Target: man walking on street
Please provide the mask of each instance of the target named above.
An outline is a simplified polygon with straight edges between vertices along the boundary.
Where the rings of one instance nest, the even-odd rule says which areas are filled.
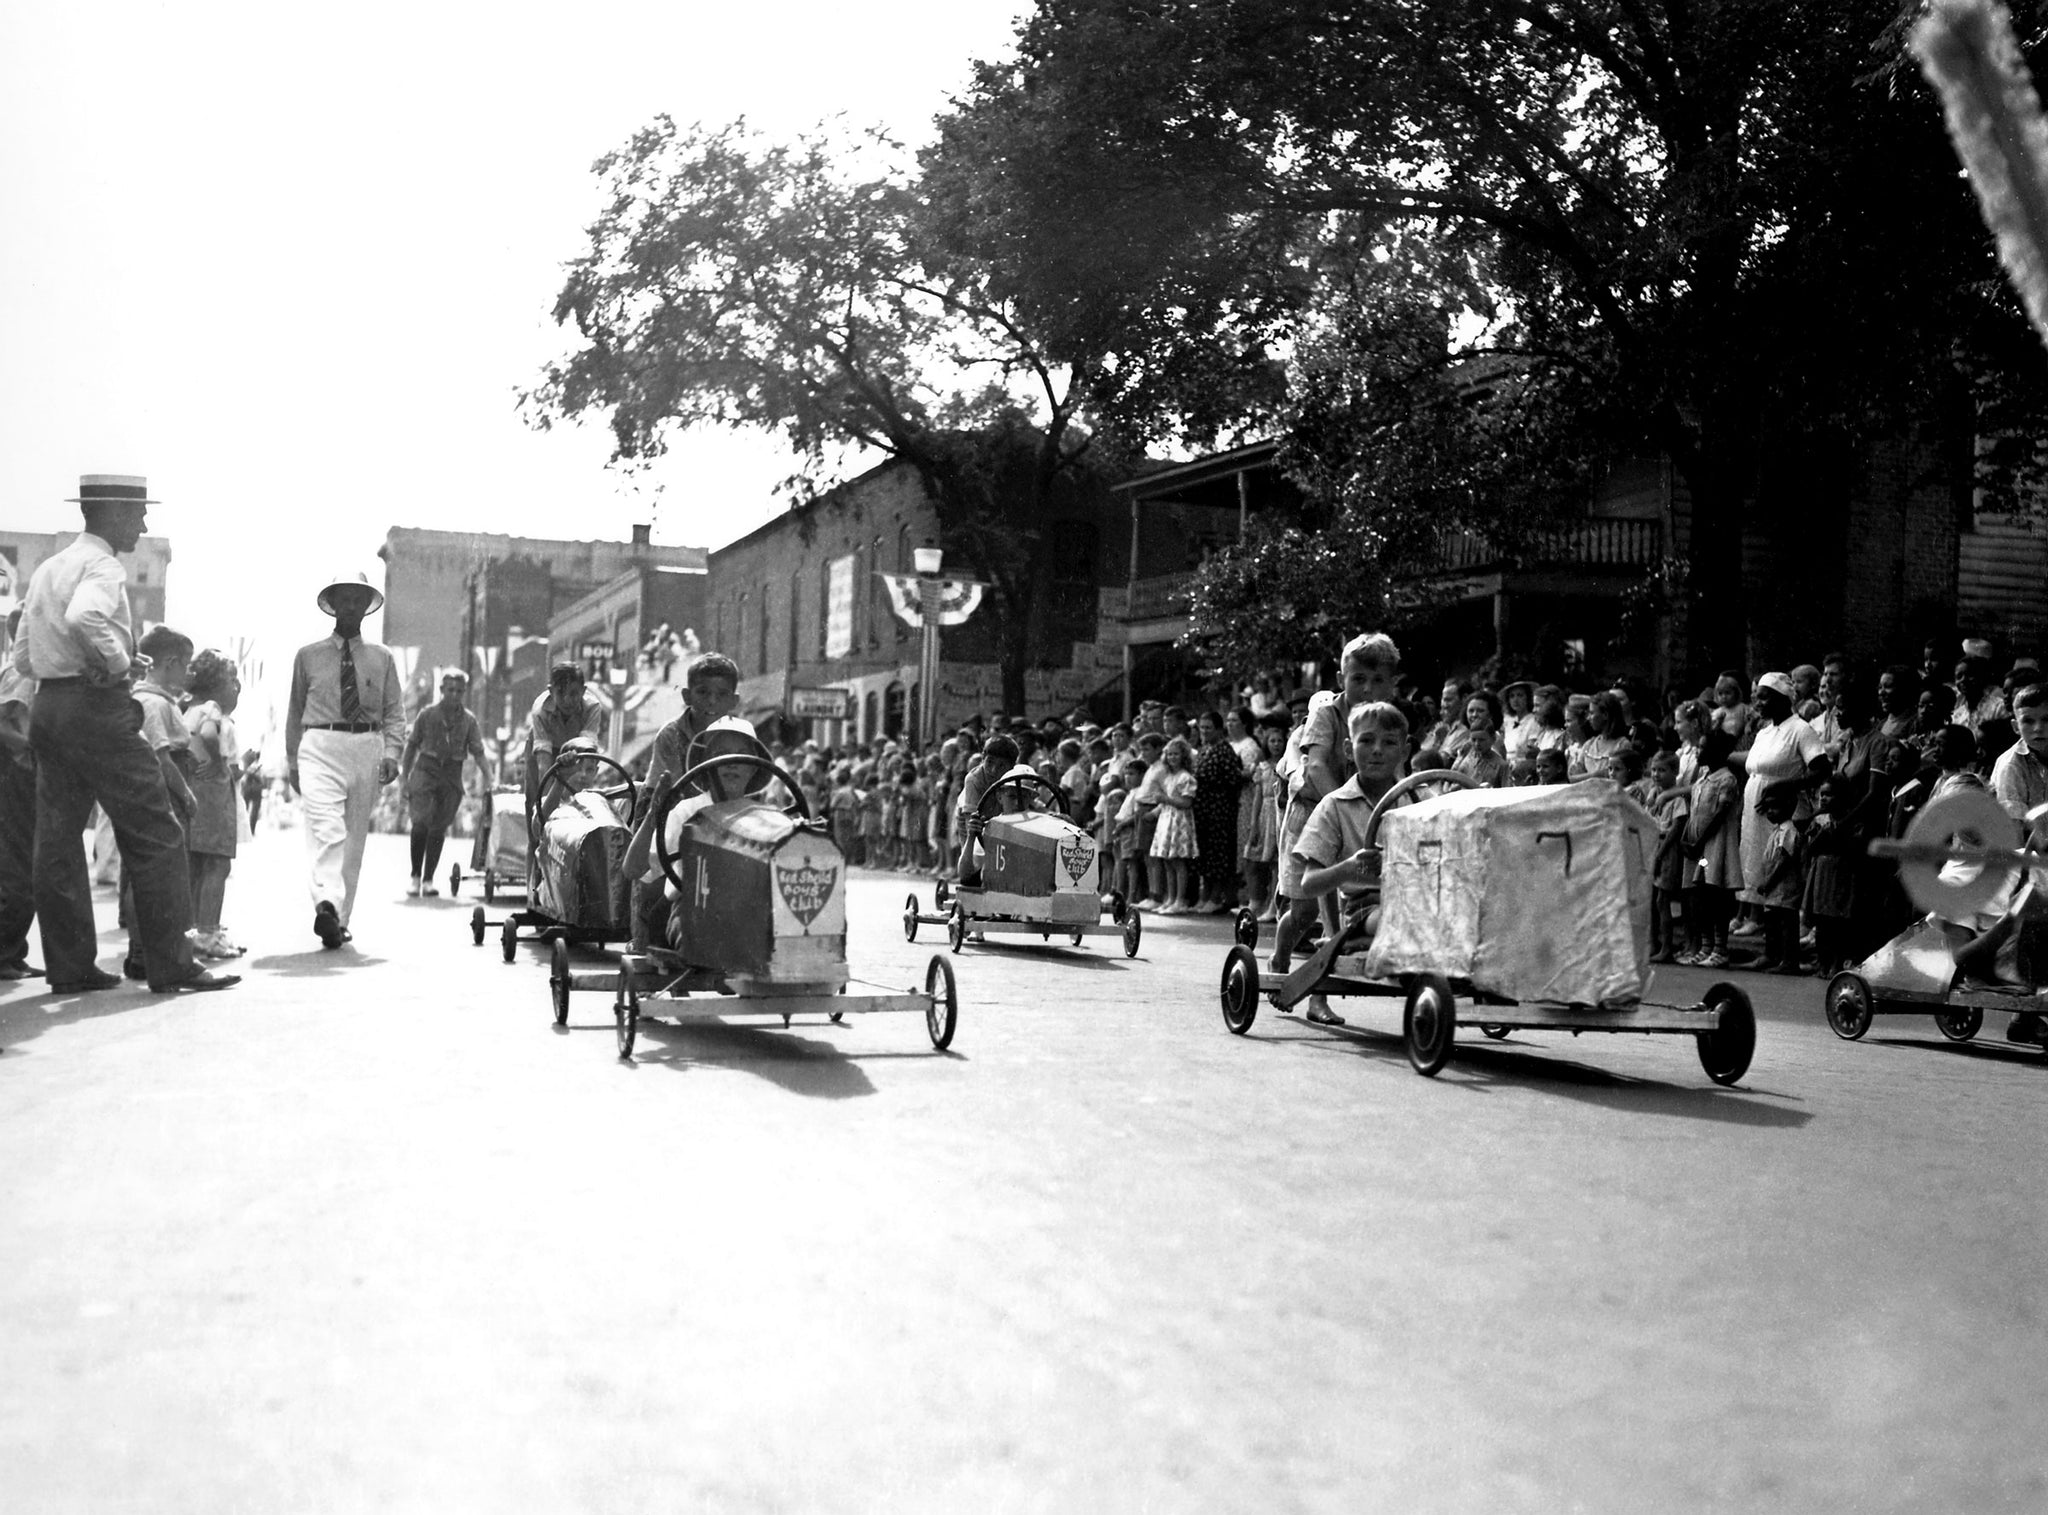
[[[313,929],[326,949],[336,949],[352,939],[349,927],[366,842],[379,789],[396,779],[406,734],[401,686],[395,660],[385,648],[361,639],[361,620],[384,602],[361,572],[331,582],[317,595],[317,607],[334,618],[334,633],[300,649],[295,656],[286,717],[287,779],[300,796],[315,910]]]
[[[142,715],[129,690],[139,672],[124,570],[116,555],[134,549],[146,525],[146,482],[132,475],[85,475],[78,498],[86,529],[74,543],[40,564],[30,583],[13,660],[17,673],[38,681],[30,718],[30,740],[37,764],[37,828],[33,869],[34,893],[50,987],[60,993],[101,991],[123,981],[96,965],[97,935],[81,833],[96,800],[112,821],[126,876],[132,881],[138,942],[149,987],[159,993],[230,988],[239,976],[208,973],[196,964],[189,934],[193,921],[182,833],[155,756],[141,735]]]
[[[440,678],[440,701],[423,709],[414,720],[401,761],[401,775],[410,813],[411,876],[409,896],[437,896],[434,880],[446,835],[460,808],[463,795],[462,775],[465,757],[474,758],[480,773],[488,772],[488,760],[477,721],[464,705],[469,681],[464,673],[452,669]]]

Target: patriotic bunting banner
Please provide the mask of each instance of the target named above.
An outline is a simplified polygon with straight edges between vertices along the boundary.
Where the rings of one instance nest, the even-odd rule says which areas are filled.
[[[976,581],[945,579],[927,580],[911,575],[879,574],[887,588],[892,609],[898,618],[914,628],[926,625],[926,589],[930,588],[937,625],[942,626],[958,625],[970,618],[977,609],[986,585]]]

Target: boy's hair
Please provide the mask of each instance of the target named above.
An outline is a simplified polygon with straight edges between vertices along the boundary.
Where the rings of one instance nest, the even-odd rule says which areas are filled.
[[[1939,733],[1937,753],[1941,767],[1945,769],[1961,769],[1974,762],[1977,754],[1977,738],[1967,727],[1956,724],[1948,724]]]
[[[1384,633],[1375,632],[1358,634],[1346,642],[1340,654],[1339,665],[1340,671],[1356,664],[1364,666],[1387,669],[1399,668],[1400,653],[1392,638]]]
[[[2016,691],[2011,700],[2012,709],[2016,714],[2020,709],[2034,707],[2048,704],[2048,684],[2036,683],[2029,683]]]
[[[982,763],[991,773],[999,776],[1019,761],[1018,743],[1010,737],[1000,733],[990,737],[981,750]]]
[[[724,678],[736,687],[741,678],[735,661],[723,654],[712,652],[701,655],[692,665],[686,678],[686,687],[695,687],[703,680],[714,677]]]
[[[1737,740],[1734,735],[1718,724],[1709,724],[1702,734],[1699,749],[1701,766],[1708,770],[1723,768],[1735,749]]]
[[[1151,747],[1163,748],[1165,741],[1163,734],[1156,732],[1147,732],[1139,737],[1137,744],[1140,748]]]
[[[1120,772],[1126,779],[1135,770],[1142,782],[1146,766],[1142,759],[1133,757],[1125,761],[1121,768]]]
[[[1292,729],[1292,723],[1284,713],[1273,712],[1257,718],[1256,724],[1259,729],[1273,729],[1285,733]]]
[[[1758,799],[1758,811],[1781,807],[1796,807],[1801,791],[1801,782],[1793,778],[1767,784],[1760,793]]]
[[[1082,754],[1081,744],[1073,738],[1066,738],[1060,742],[1056,755],[1059,761],[1070,765],[1079,761]]]
[[[572,661],[558,661],[552,665],[549,671],[549,684],[551,691],[559,692],[573,683],[582,683],[585,679],[585,673],[580,664]]]
[[[1610,759],[1610,763],[1622,776],[1625,781],[1632,782],[1642,777],[1645,765],[1642,754],[1632,746],[1627,746],[1616,751]]]
[[[142,637],[137,650],[155,662],[190,658],[196,645],[191,638],[166,626],[160,625],[153,628]]]
[[[1660,764],[1672,768],[1675,773],[1678,763],[1677,754],[1670,748],[1660,747],[1650,755],[1646,767],[1653,769]]]
[[[1550,766],[1568,772],[1568,766],[1564,752],[1558,748],[1544,748],[1538,753],[1534,766],[1538,772]]]
[[[1405,735],[1410,731],[1408,719],[1398,706],[1386,701],[1366,701],[1352,707],[1347,717],[1347,731],[1352,740],[1356,740],[1364,727],[1369,723],[1373,729],[1397,731]]]
[[[1169,705],[1161,712],[1162,718],[1171,717],[1186,722],[1188,718],[1187,711],[1180,705]]]

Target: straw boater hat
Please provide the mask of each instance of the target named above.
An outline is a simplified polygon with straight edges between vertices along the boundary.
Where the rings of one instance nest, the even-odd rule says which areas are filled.
[[[384,595],[371,584],[367,574],[361,571],[337,576],[320,591],[315,601],[319,609],[330,615],[336,613],[330,599],[335,588],[355,586],[370,589],[372,599],[365,613],[375,612],[384,602]]]
[[[115,474],[82,474],[79,479],[80,496],[68,498],[67,503],[148,505],[159,502],[147,497],[146,477]]]

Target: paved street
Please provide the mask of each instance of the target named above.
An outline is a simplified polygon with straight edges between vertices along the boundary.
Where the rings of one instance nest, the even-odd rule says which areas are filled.
[[[0,1506],[10,1511],[1233,1511],[2038,1510],[2048,1506],[2039,1149],[2048,1067],[1992,1027],[1972,1046],[1947,1045],[1926,1021],[1884,1021],[1856,1046],[1826,1030],[1818,983],[1744,976],[1762,1021],[1752,1073],[1733,1091],[1706,1080],[1689,1039],[1522,1034],[1499,1046],[1466,1031],[1441,1078],[1416,1077],[1398,1042],[1398,1008],[1341,1007],[1385,1034],[1341,1039],[1265,1011],[1246,1039],[1224,1032],[1214,994],[1228,927],[1218,919],[1153,922],[1135,963],[1117,945],[971,947],[956,960],[963,1006],[951,1054],[933,1055],[920,1017],[894,1014],[780,1028],[646,1025],[637,1061],[616,1060],[607,997],[579,995],[568,1032],[552,1027],[541,953],[509,967],[465,930],[471,900],[404,902],[402,839],[374,838],[354,952],[318,952],[297,875],[297,835],[266,830],[237,867],[228,917],[252,951],[247,984],[224,996],[55,998],[23,984],[0,996]],[[873,874],[851,889],[854,973],[896,988],[920,980],[939,933],[901,940],[903,882]],[[1708,976],[1667,969],[1659,993],[1686,1003]]]

